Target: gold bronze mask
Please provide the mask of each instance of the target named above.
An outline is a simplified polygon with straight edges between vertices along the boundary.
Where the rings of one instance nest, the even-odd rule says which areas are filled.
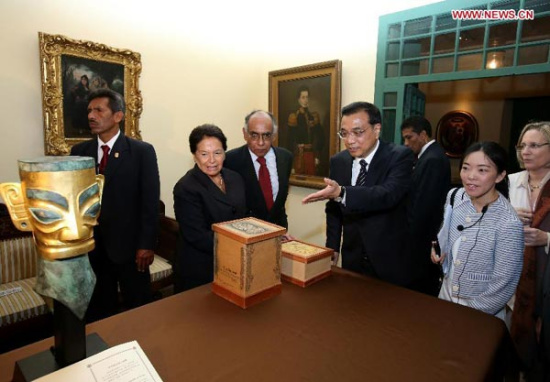
[[[32,160],[18,160],[21,183],[0,183],[0,194],[8,207],[12,220],[17,228],[23,231],[33,231],[34,237],[38,252],[44,259],[51,260],[70,258],[87,253],[94,248],[93,226],[97,225],[104,179],[102,175],[95,175],[95,162],[93,158],[83,157],[45,157]]]

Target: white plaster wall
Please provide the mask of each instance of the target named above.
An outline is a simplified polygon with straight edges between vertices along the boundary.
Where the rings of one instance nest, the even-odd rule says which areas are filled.
[[[378,21],[380,15],[435,2],[431,0],[397,0],[390,2],[359,2],[355,0],[332,2],[279,0],[275,2],[242,0],[200,2],[105,0],[86,2],[71,0],[1,0],[0,5],[0,159],[0,182],[18,181],[16,159],[43,155],[43,134],[38,39],[38,31],[103,43],[113,47],[130,49],[141,53],[143,66],[140,85],[144,101],[144,109],[140,122],[143,139],[153,144],[157,151],[162,183],[161,197],[167,204],[168,214],[172,215],[172,186],[193,165],[186,141],[190,130],[199,124],[209,122],[218,124],[227,135],[230,149],[243,143],[240,129],[244,115],[254,108],[268,109],[268,71],[336,59],[343,60],[342,105],[357,100],[373,101]],[[319,244],[324,244],[324,204],[301,205],[300,200],[312,190],[292,187],[287,207],[291,233],[297,237]]]

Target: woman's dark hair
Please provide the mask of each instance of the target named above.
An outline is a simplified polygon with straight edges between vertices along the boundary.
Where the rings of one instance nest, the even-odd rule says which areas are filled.
[[[198,126],[191,131],[189,138],[189,142],[191,153],[194,155],[197,149],[197,145],[206,137],[213,137],[218,139],[222,144],[224,151],[228,150],[227,149],[227,139],[224,134],[222,130],[217,126],[212,124],[205,124]]]
[[[506,171],[506,166],[508,162],[508,155],[505,149],[496,142],[488,141],[483,141],[481,142],[476,142],[469,146],[463,156],[460,163],[460,167],[461,169],[465,159],[472,153],[480,151],[484,153],[495,165],[497,169],[497,173],[500,174],[504,171]],[[499,192],[509,200],[509,182],[508,175],[506,172],[505,178],[494,186]]]

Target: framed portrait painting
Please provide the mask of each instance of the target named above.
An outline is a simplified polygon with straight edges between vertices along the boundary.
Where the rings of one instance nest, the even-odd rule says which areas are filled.
[[[337,135],[341,100],[341,69],[342,65],[340,60],[319,63],[269,72],[269,108],[277,119],[279,128],[275,144],[291,151],[294,155],[290,184],[304,187],[321,188],[325,186],[323,178],[329,176],[329,161],[331,156],[338,152],[339,140]]]
[[[138,123],[142,110],[142,98],[138,86],[138,82],[141,71],[141,59],[140,54],[129,50],[112,48],[102,44],[80,40],[74,40],[61,35],[52,35],[39,32],[40,57],[42,84],[45,155],[68,155],[73,144],[92,138],[87,118],[88,95],[93,91],[102,88],[109,88],[119,93],[124,97],[126,104],[125,118],[120,125],[122,131],[131,138],[141,139]]]
[[[471,113],[464,111],[457,110],[446,113],[439,121],[436,130],[436,136],[437,140],[443,147],[447,156],[453,158],[461,158],[465,151],[470,145],[478,140],[478,123],[475,117]]]

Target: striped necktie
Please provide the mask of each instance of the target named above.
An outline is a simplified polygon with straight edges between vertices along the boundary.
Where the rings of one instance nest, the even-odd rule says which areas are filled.
[[[363,159],[361,159],[359,163],[361,167],[356,183],[356,186],[365,186],[366,182],[367,170],[366,170],[368,163]]]

